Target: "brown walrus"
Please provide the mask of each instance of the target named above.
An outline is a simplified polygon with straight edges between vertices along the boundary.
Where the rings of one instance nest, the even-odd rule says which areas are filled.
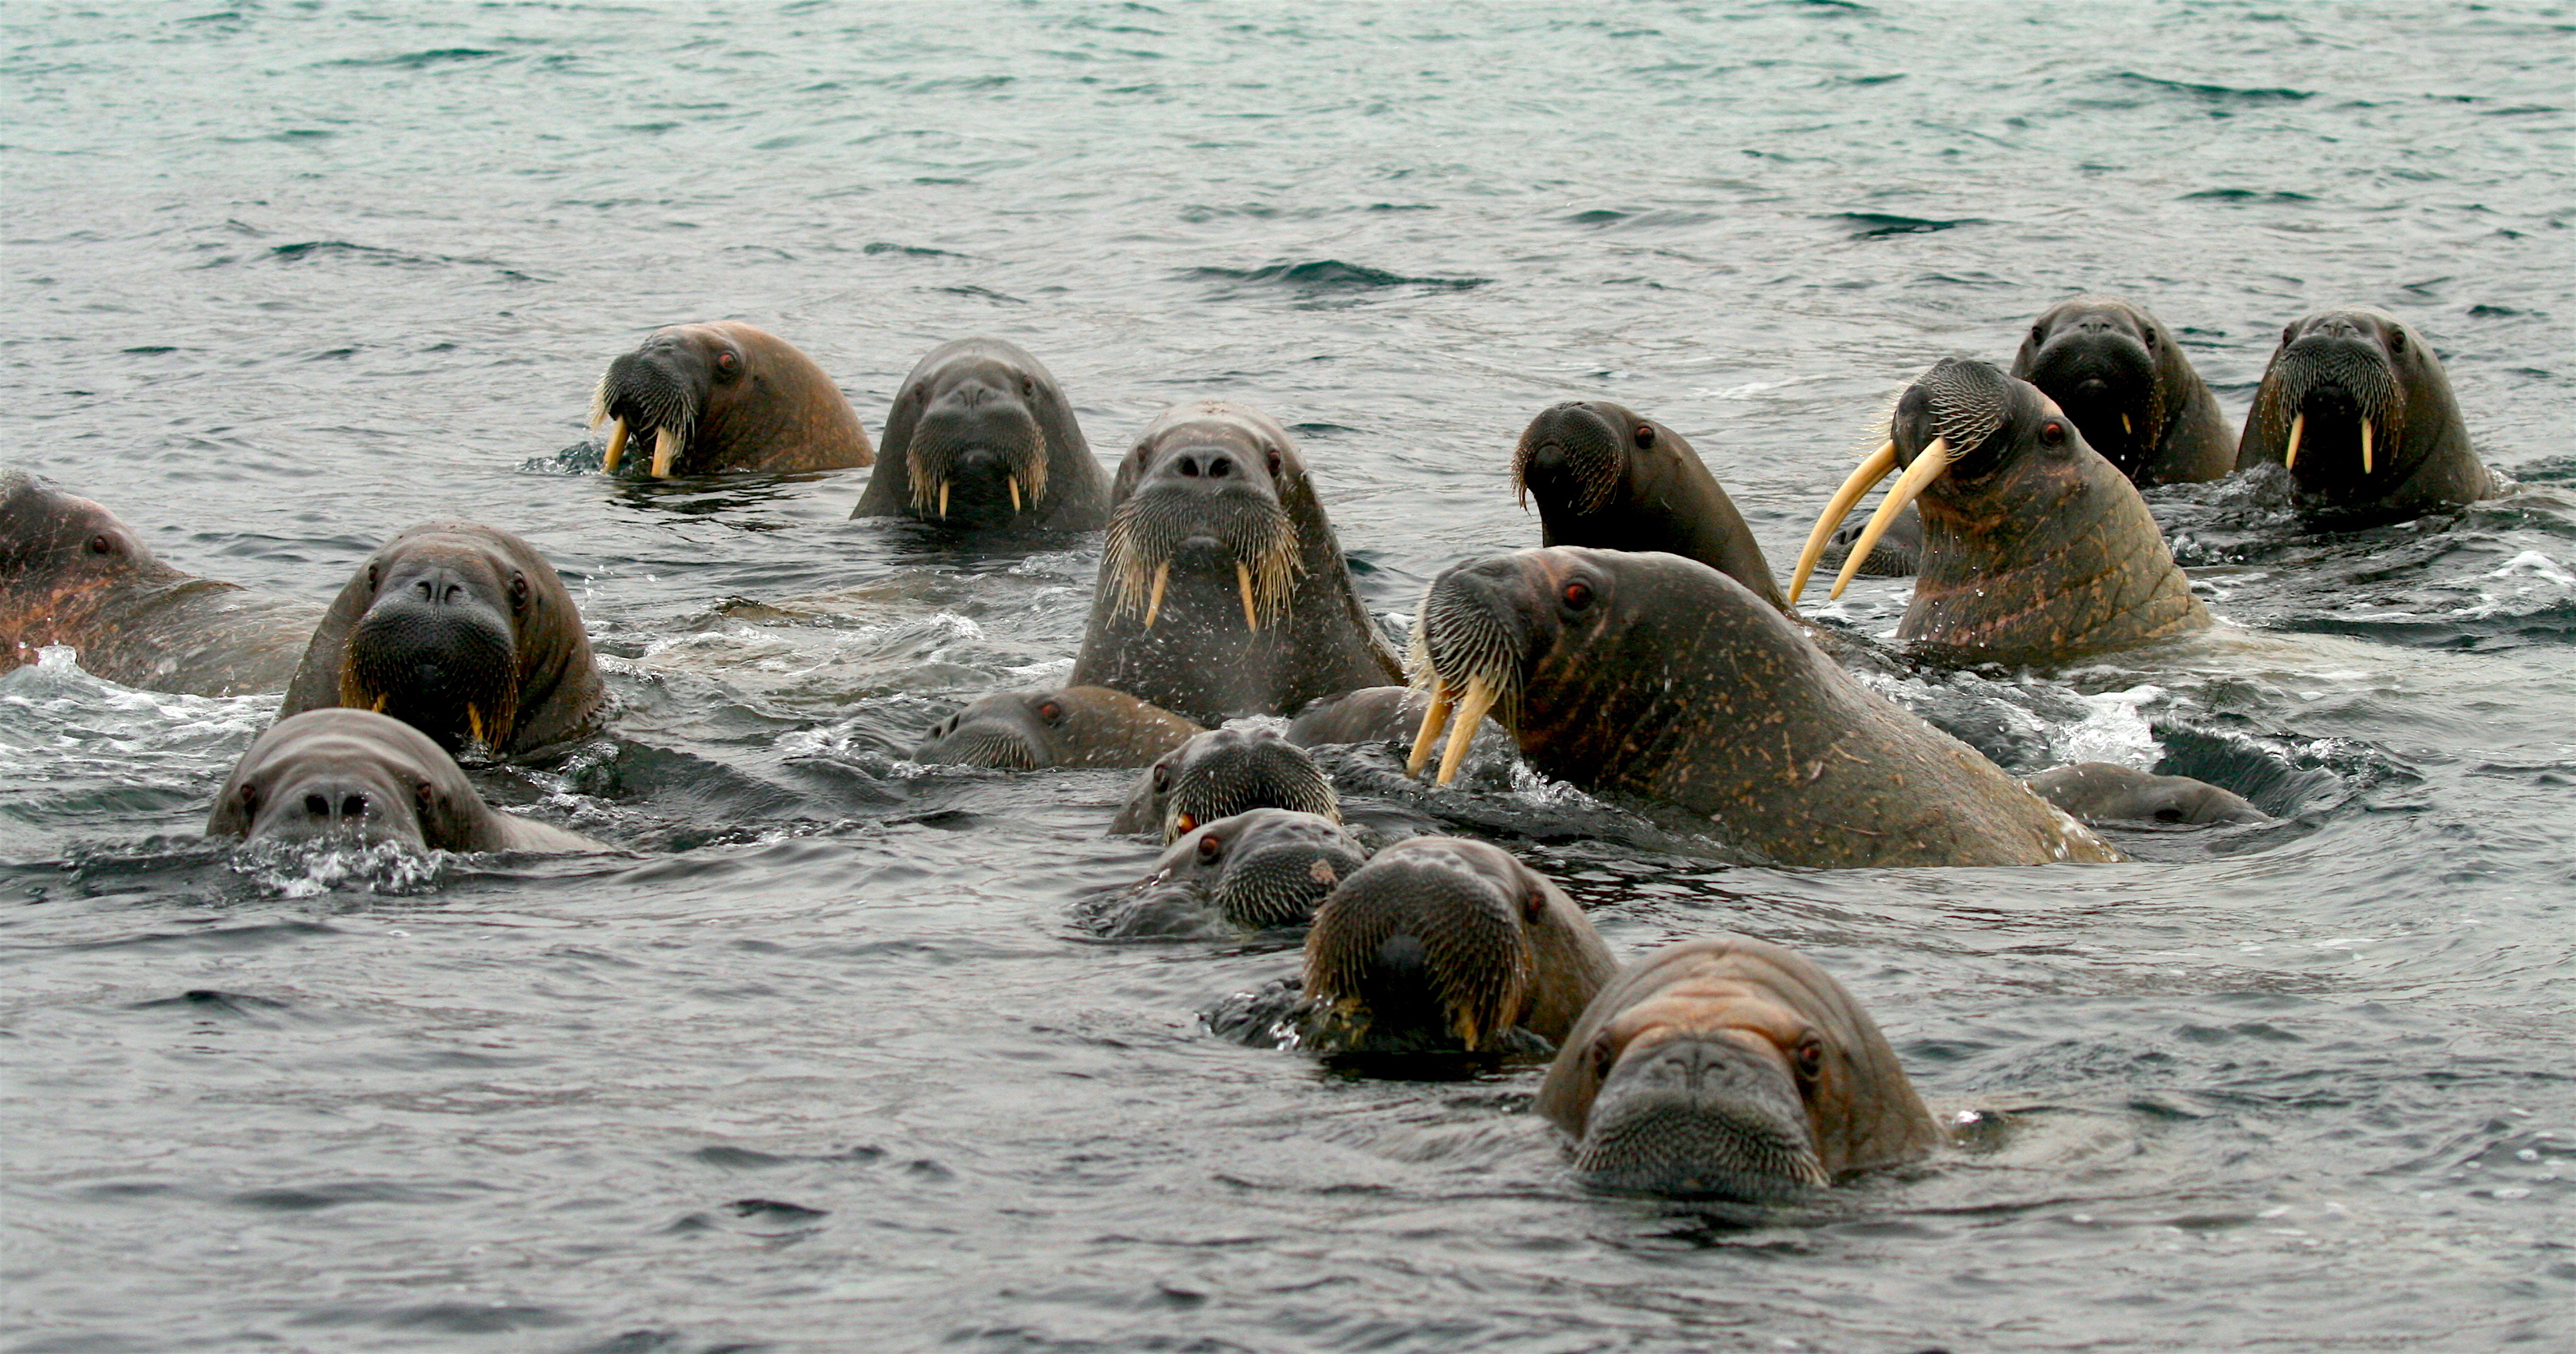
[[[1848,1173],[1920,1159],[1942,1144],[1943,1134],[1913,1089],[1886,1039],[1845,988],[1807,958],[1774,944],[1731,934],[1667,945],[1630,964],[1607,984],[1564,1040],[1532,1107],[1572,1139],[1575,1169],[1590,1185],[1613,1190],[1765,1201],[1832,1182]]]
[[[309,711],[271,725],[248,749],[214,800],[205,835],[286,842],[340,836],[366,843],[393,841],[417,848],[465,852],[510,850],[556,852],[609,850],[604,844],[559,828],[493,810],[481,799],[451,756],[410,725],[371,711],[334,708]]]
[[[1786,617],[1724,574],[1676,556],[1555,547],[1457,564],[1434,579],[1420,607],[1413,653],[1435,703],[1416,742],[1410,770],[1422,768],[1454,703],[1456,718],[1439,773],[1444,784],[1455,774],[1472,731],[1489,711],[1497,713],[1535,769],[1587,789],[1635,794],[1673,804],[1704,820],[1711,835],[1759,859],[1796,866],[1998,865],[2122,859],[2119,853],[1969,748],[1856,682]]]
[[[1543,545],[1668,552],[1696,560],[1729,575],[1784,612],[1789,607],[1744,519],[1688,441],[1666,426],[1607,400],[1559,403],[1539,413],[1525,429],[1515,449],[1513,476],[1516,493],[1539,500]]]
[[[981,697],[932,726],[910,758],[923,764],[957,764],[1023,770],[1050,768],[1115,768],[1147,765],[1203,730],[1199,725],[1122,692],[1096,686],[1076,686],[1050,692],[1000,692]]]
[[[1339,800],[1330,780],[1305,750],[1270,730],[1231,726],[1197,733],[1161,756],[1147,769],[1109,830],[1113,833],[1159,833],[1167,844],[1207,822],[1264,807],[1293,810],[1340,822]]]
[[[1119,468],[1097,590],[1071,680],[1119,689],[1211,726],[1235,715],[1287,713],[1320,696],[1398,681],[1400,669],[1356,595],[1340,548],[1289,433],[1267,414],[1221,401],[1200,401],[1170,409],[1150,423]]]
[[[2355,307],[2321,312],[2287,325],[2255,396],[2239,445],[2237,466],[2285,465],[2296,503],[2303,512],[2339,525],[2370,525],[2501,495],[2507,486],[2477,458],[2439,358],[2412,328],[2383,310]]]
[[[1103,921],[1102,932],[1122,938],[1220,936],[1247,929],[1301,925],[1311,920],[1318,904],[1368,859],[1366,849],[1333,819],[1292,810],[1264,807],[1203,823],[1174,842],[1149,876]]]
[[[1340,883],[1317,909],[1303,959],[1301,1040],[1313,1051],[1332,1053],[1454,1052],[1523,1054],[1547,1052],[1536,1040],[1561,1041],[1617,965],[1585,915],[1556,885],[1497,846],[1454,837],[1416,837],[1388,847]]]
[[[2168,329],[2143,307],[2112,297],[2084,296],[2057,303],[2035,321],[2019,347],[2009,374],[2033,384],[2072,419],[2086,443],[2138,486],[2219,480],[2235,472],[2237,438],[2214,397]]]
[[[376,710],[417,727],[450,752],[472,745],[499,756],[523,757],[597,731],[606,716],[608,697],[578,610],[552,566],[529,543],[507,532],[472,522],[439,521],[409,527],[371,556],[339,594],[317,628],[281,705],[280,718],[334,705]]]
[[[1800,558],[1790,592],[1799,595],[1834,524],[1871,486],[1900,465],[1905,470],[1852,550],[1865,558],[1881,529],[1909,503],[1920,504],[1925,533],[1924,557],[1898,637],[1923,654],[1948,662],[2051,663],[2135,646],[2205,628],[2211,624],[2134,485],[2088,446],[2071,421],[2039,390],[1982,362],[1946,358],[1905,392],[1894,411],[1889,442],[1854,471],[1824,510]],[[1838,597],[1857,569],[1848,560],[1831,593]]]
[[[869,466],[875,459],[867,434],[846,397],[820,367],[792,344],[745,322],[670,325],[653,332],[640,347],[613,360],[595,392],[590,422],[612,424],[602,469],[615,474],[630,442],[651,448],[650,473],[655,478],[733,470],[788,472]]]
[[[313,602],[252,592],[237,585],[192,576],[158,560],[128,526],[96,502],[64,493],[26,471],[0,470],[0,672],[33,663],[46,646],[70,646],[84,671],[130,687],[203,696],[231,696],[284,688],[323,609]]]
[[[1060,386],[1038,359],[1015,345],[994,338],[967,338],[940,345],[920,360],[901,385],[886,419],[882,458],[851,517],[907,516],[938,525],[969,528],[1022,527],[1066,531],[1090,531],[1105,524],[1110,509],[1107,484]]]

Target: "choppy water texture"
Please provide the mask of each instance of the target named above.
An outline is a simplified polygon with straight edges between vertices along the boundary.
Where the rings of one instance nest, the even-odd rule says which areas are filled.
[[[462,513],[526,534],[560,564],[614,668],[623,741],[560,773],[481,772],[489,793],[639,853],[540,860],[235,858],[192,835],[268,703],[143,696],[53,664],[0,679],[8,1349],[2142,1349],[2565,1348],[2576,1324],[2576,1040],[2568,989],[2576,830],[2576,346],[2576,13],[2561,5],[923,6],[74,6],[25,0],[4,15],[7,454],[119,511],[181,568],[321,600],[402,525]],[[1517,429],[1556,399],[1614,397],[1693,437],[1781,567],[1900,385],[1941,355],[2007,356],[2031,316],[2076,290],[2128,294],[2162,315],[2238,417],[2284,321],[2335,303],[2386,306],[2432,340],[2511,499],[2357,537],[2307,538],[2223,486],[2159,492],[2158,508],[2232,642],[2061,674],[1912,679],[1889,688],[2023,771],[2081,754],[2208,775],[2284,816],[2277,827],[2129,837],[2130,866],[1830,873],[1739,868],[1683,855],[1544,785],[1425,799],[1565,879],[1620,951],[1729,928],[1800,946],[1861,995],[1939,1110],[1978,1115],[1956,1152],[1798,1215],[1744,1216],[1580,1192],[1527,1105],[1532,1069],[1443,1082],[1355,1079],[1209,1036],[1198,1013],[1292,969],[1282,948],[1092,943],[1074,918],[1155,852],[1103,834],[1123,776],[926,773],[897,759],[957,699],[1061,678],[1078,640],[1098,539],[972,556],[848,514],[867,473],[653,485],[566,472],[598,372],[651,325],[731,315],[788,335],[840,378],[871,427],[922,350],[968,332],[1010,336],[1052,365],[1105,454],[1178,399],[1246,399],[1295,426],[1371,606],[1399,615],[1447,562],[1538,537],[1505,481]],[[1905,585],[1868,583],[1823,616],[1889,630]]]

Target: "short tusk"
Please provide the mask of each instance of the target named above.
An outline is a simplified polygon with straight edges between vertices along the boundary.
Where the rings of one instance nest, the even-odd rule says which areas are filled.
[[[2304,432],[2304,411],[2295,415],[2289,431],[2285,452],[2284,469],[2294,468]]]
[[[1018,475],[1014,474],[1007,477],[1009,486],[1009,490],[1014,513],[1019,513],[1022,508],[1022,497]]]
[[[627,421],[621,418],[614,421],[608,441],[603,465],[604,473],[614,473],[619,467],[629,434]]]
[[[2123,410],[2121,417],[2124,435],[2133,435],[2134,431],[2130,416]]]
[[[2373,472],[2373,429],[2369,418],[2363,418],[2360,424],[2360,443],[2361,455],[2365,476]]]
[[[1170,564],[1168,560],[1157,567],[1151,584],[1149,598],[1143,622],[1144,629],[1151,630],[1158,615],[1168,581]]]
[[[1789,596],[1794,603],[1808,580],[1828,538],[1854,504],[1896,467],[1895,446],[1891,439],[1861,462],[1832,497],[1814,527],[1797,563]]]
[[[1945,470],[1950,460],[1950,445],[1946,438],[1936,438],[1917,455],[1883,501],[1854,545],[1829,595],[1829,600],[1838,599],[1897,515]]]
[[[668,426],[656,429],[655,447],[651,470],[652,477],[669,478],[672,466],[681,448],[679,435]]]
[[[1248,630],[1257,633],[1261,628],[1255,606],[1252,578],[1247,564],[1237,560],[1235,567],[1238,578],[1239,591]]]
[[[1406,776],[1418,777],[1451,711],[1453,698],[1452,691],[1440,677],[1434,674],[1431,680],[1431,702],[1425,712],[1406,765]]]
[[[937,516],[943,520],[948,516],[948,508],[950,489],[950,481],[944,477],[940,483],[939,488]]]
[[[1451,783],[1464,759],[1485,716],[1495,703],[1499,693],[1495,685],[1482,676],[1469,677],[1466,691],[1457,706],[1436,782],[1444,786]]]

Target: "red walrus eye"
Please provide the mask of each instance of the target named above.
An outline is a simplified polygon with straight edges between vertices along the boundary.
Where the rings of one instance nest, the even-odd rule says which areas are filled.
[[[87,549],[94,554],[104,555],[114,553],[114,543],[108,535],[101,533],[92,537],[87,544]]]
[[[2051,421],[2044,424],[2039,433],[2039,438],[2043,445],[2051,447],[2062,445],[2066,439],[2066,432],[2062,423]]]
[[[1566,610],[1578,612],[1585,610],[1591,604],[1594,595],[1593,590],[1589,585],[1580,581],[1567,583],[1561,595]]]
[[[1212,833],[1201,836],[1197,848],[1197,853],[1202,861],[1212,861],[1222,852],[1222,842],[1217,835]],[[1185,824],[1192,821],[1188,815],[1182,815],[1180,821]]]
[[[1655,440],[1654,430],[1651,426],[1641,425],[1635,430],[1634,437],[1635,445],[1640,449],[1651,449]]]

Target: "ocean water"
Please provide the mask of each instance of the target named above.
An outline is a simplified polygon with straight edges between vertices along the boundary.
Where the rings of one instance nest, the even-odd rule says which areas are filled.
[[[2576,455],[2576,10],[2562,4],[462,5],[87,6],[22,0],[0,13],[0,420],[9,459],[109,505],[180,568],[319,600],[402,526],[466,515],[528,536],[573,586],[622,704],[615,737],[566,768],[478,771],[488,795],[625,849],[541,859],[235,854],[197,840],[207,801],[273,704],[128,692],[56,659],[0,678],[0,1067],[6,1099],[0,1350],[154,1350],[2561,1349],[2576,1341]],[[1690,436],[1782,569],[1899,388],[1943,355],[2005,359],[2033,315],[2083,290],[2131,296],[2164,318],[2237,418],[2285,321],[2354,302],[2398,312],[2437,348],[2506,499],[2366,534],[2310,536],[2224,484],[2158,491],[2153,504],[2226,632],[2219,643],[2059,672],[1915,675],[1883,686],[2021,772],[2082,756],[2202,774],[2281,817],[2264,828],[2124,835],[2128,866],[1833,872],[1747,868],[1666,848],[1563,789],[1502,779],[1406,805],[1509,846],[1572,889],[1617,951],[1733,929],[1804,949],[1869,1006],[1958,1145],[1812,1209],[1767,1215],[1585,1193],[1528,1104],[1535,1068],[1443,1080],[1364,1079],[1210,1036],[1199,1013],[1295,968],[1280,944],[1100,944],[1073,919],[1157,853],[1103,833],[1126,776],[916,768],[902,754],[961,699],[1067,673],[1098,566],[1098,538],[976,552],[847,515],[868,472],[637,484],[586,473],[588,396],[606,362],[657,324],[733,316],[789,337],[835,375],[872,429],[920,352],[968,333],[1010,337],[1048,362],[1104,457],[1175,401],[1238,398],[1294,428],[1369,606],[1398,619],[1450,562],[1538,541],[1507,480],[1517,430],[1555,400],[1614,398]],[[1879,580],[1809,613],[1869,635],[1891,631],[1907,588]]]

